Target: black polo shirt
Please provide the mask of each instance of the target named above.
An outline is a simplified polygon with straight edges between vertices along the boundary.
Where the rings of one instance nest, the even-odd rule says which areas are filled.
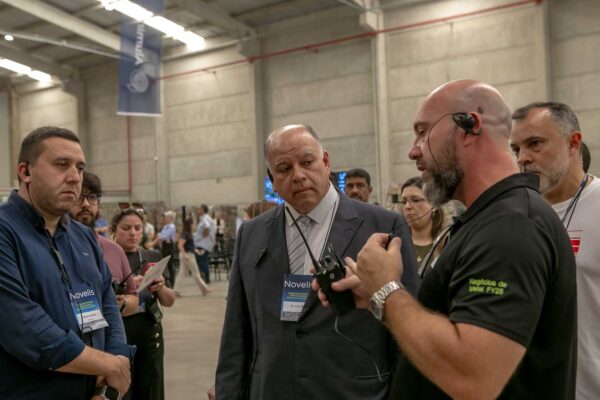
[[[502,392],[500,399],[574,399],[577,347],[575,261],[568,236],[556,214],[538,193],[539,178],[532,174],[515,174],[499,182],[484,192],[454,224],[449,241],[432,269],[426,273],[417,298],[426,308],[449,317],[452,322],[468,323],[500,334],[526,347],[524,358]],[[393,380],[392,399],[443,399],[450,398],[426,378],[403,355]]]

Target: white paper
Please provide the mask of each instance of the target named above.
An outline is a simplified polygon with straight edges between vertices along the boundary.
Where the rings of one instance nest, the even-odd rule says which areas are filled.
[[[138,292],[141,291],[152,284],[153,282],[161,277],[171,257],[172,256],[167,256],[147,270],[138,288]]]

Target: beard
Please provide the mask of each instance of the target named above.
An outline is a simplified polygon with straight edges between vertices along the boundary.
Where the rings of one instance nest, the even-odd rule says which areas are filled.
[[[544,172],[536,166],[529,164],[522,167],[523,172],[530,172],[535,173],[540,177],[539,192],[543,195],[558,185],[568,169],[568,157],[556,157],[555,162],[550,165]]]
[[[87,226],[93,230],[95,228],[95,224],[97,217],[97,213],[95,216],[92,212],[88,211],[88,212],[84,214],[83,212],[78,213],[75,217],[76,220],[81,223]]]
[[[456,153],[455,145],[449,141],[443,152],[444,161],[434,162],[435,168],[429,169],[430,177],[426,181],[424,187],[424,194],[433,207],[439,207],[452,199],[455,192],[459,184],[462,180],[464,176],[464,171],[459,163]]]

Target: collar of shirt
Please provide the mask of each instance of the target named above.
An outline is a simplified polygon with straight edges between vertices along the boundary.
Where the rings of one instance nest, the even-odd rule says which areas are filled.
[[[32,204],[28,202],[19,195],[17,190],[13,190],[9,196],[8,203],[17,209],[35,228],[37,230],[44,233],[45,231],[45,220],[33,206]],[[66,213],[60,218],[58,226],[62,226],[62,228],[66,229],[69,223],[70,219]]]
[[[457,218],[454,225],[453,232],[484,209],[499,196],[507,191],[520,187],[525,187],[539,192],[539,177],[532,173],[524,172],[526,173],[517,173],[504,178],[487,189],[480,195],[466,211]]]
[[[321,201],[308,213],[306,215],[314,222],[319,225],[323,224],[329,221],[331,211],[335,204],[338,198],[338,193],[330,183],[328,191]],[[296,211],[288,202],[286,204],[296,220],[301,214]],[[289,213],[285,213],[287,225],[292,227],[293,223]]]

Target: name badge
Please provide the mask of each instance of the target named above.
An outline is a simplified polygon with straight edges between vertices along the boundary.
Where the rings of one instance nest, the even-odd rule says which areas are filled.
[[[299,321],[298,320],[311,289],[311,285],[312,275],[299,275],[285,274],[284,277],[282,295],[280,320],[283,321]]]
[[[104,319],[96,293],[94,289],[86,285],[79,285],[73,289],[73,293],[69,294],[73,311],[82,333],[88,333],[108,326],[108,322]]]

